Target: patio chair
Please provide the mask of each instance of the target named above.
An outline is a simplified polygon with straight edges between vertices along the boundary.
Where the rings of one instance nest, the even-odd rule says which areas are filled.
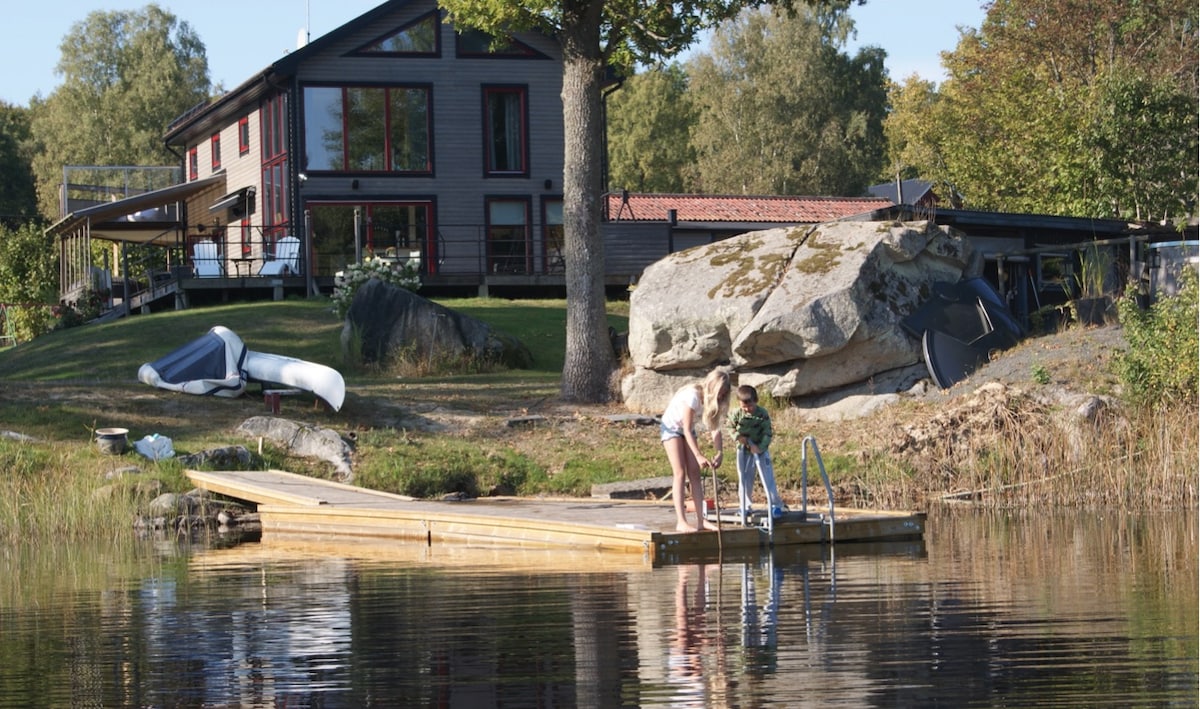
[[[217,245],[213,241],[206,239],[195,244],[193,248],[193,264],[195,272],[197,278],[223,277],[223,263]]]
[[[299,238],[290,235],[282,238],[276,243],[275,256],[273,260],[265,261],[258,272],[259,276],[293,274],[298,273]]]

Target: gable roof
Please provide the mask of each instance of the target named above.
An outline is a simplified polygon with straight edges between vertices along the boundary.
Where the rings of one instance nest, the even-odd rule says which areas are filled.
[[[933,183],[925,180],[910,179],[901,181],[900,186],[901,195],[897,195],[897,187],[895,182],[885,183],[874,185],[868,188],[868,193],[872,196],[889,200],[892,204],[917,204],[928,195],[932,194]]]
[[[164,139],[169,145],[199,125],[206,126],[211,119],[226,119],[243,111],[244,102],[256,99],[269,91],[283,88],[284,80],[294,75],[301,63],[308,58],[323,51],[346,36],[404,6],[410,4],[414,0],[387,0],[374,8],[327,33],[286,54],[278,60],[251,76],[239,86],[212,100],[200,103],[172,121],[168,126]]]
[[[676,222],[701,222],[814,224],[866,213],[892,206],[889,200],[876,197],[846,198],[842,197],[707,195],[627,193],[607,193],[605,200],[606,218],[610,221],[668,221],[670,210],[674,210]]]

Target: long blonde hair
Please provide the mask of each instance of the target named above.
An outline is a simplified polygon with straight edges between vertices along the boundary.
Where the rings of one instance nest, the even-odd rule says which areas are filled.
[[[703,402],[703,421],[710,431],[717,430],[728,411],[731,386],[730,374],[722,369],[714,369],[706,376],[701,387],[701,391]]]

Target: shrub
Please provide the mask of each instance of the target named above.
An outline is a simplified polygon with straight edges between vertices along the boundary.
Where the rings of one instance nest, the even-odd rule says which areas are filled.
[[[420,286],[420,277],[416,266],[412,264],[396,264],[376,259],[349,266],[336,280],[332,297],[334,313],[340,318],[344,318],[359,288],[373,278],[388,284],[416,292]]]
[[[98,317],[102,313],[103,305],[107,298],[105,294],[89,289],[85,289],[76,303],[61,303],[52,307],[53,316],[58,320],[54,329],[63,329],[80,326]]]
[[[1180,287],[1176,295],[1161,298],[1146,310],[1140,309],[1133,294],[1134,289],[1118,303],[1123,331],[1129,347],[1117,360],[1118,373],[1130,398],[1140,403],[1196,402],[1198,381],[1198,346],[1200,342],[1198,331],[1198,279],[1194,268],[1185,268],[1181,274]]]

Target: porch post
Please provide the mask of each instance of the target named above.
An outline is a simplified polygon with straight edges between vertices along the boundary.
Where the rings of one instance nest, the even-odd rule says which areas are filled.
[[[319,295],[319,291],[316,285],[313,270],[313,262],[314,258],[312,234],[312,215],[310,209],[305,209],[303,213],[304,244],[306,283],[307,295],[312,296]]]
[[[354,210],[354,228],[355,250],[355,264],[361,264],[362,262],[361,213],[361,209],[357,206]]]

